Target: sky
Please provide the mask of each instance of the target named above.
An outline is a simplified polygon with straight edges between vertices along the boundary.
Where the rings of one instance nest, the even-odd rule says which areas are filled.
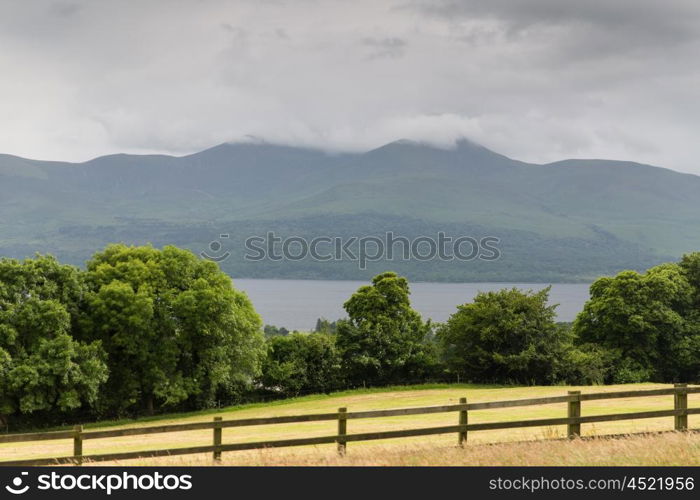
[[[115,152],[187,154],[224,142],[256,140],[336,151],[365,151],[398,139],[410,139],[448,148],[463,136],[503,154],[522,160],[542,163],[567,158],[601,158],[633,160],[700,175],[700,3],[696,0],[343,0],[104,0],[98,1],[0,0],[0,152],[38,159],[80,161]]]

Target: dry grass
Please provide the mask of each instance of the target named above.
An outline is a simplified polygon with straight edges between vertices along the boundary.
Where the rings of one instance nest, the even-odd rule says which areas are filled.
[[[319,396],[266,406],[226,409],[216,414],[228,419],[292,415],[335,411],[340,407],[347,407],[351,411],[449,404],[458,402],[460,397],[467,397],[470,402],[492,401],[562,395],[571,389],[593,392],[649,389],[667,387],[653,384],[638,384],[598,387],[521,387],[447,386],[439,388],[416,388],[375,393],[353,392],[327,396]],[[212,444],[211,430],[204,430],[84,441],[84,454],[90,454],[176,448]],[[233,428],[223,430],[224,443],[244,442],[330,435],[336,434],[336,421],[317,422]],[[446,435],[370,442],[351,443],[352,454],[347,460],[352,461],[356,454],[371,456],[373,450],[380,449],[383,456],[393,450],[400,455],[407,448],[428,446],[422,457],[470,453],[451,450],[457,436]],[[355,420],[348,422],[348,433],[356,433],[457,424],[457,413],[451,413]],[[673,396],[660,396],[629,399],[591,401],[582,403],[582,415],[673,409]],[[469,412],[470,423],[518,420],[566,416],[566,404],[549,405]],[[73,443],[69,440],[27,443],[0,444],[0,461],[71,455]],[[673,417],[666,418],[587,424],[582,425],[583,436],[662,431],[673,430]],[[564,436],[565,426],[546,428],[530,428],[475,432],[469,434],[470,444],[549,439]],[[155,421],[130,423],[118,427],[128,427],[202,421],[211,421],[214,413],[165,418]],[[306,447],[289,450],[278,450],[273,454],[281,456],[317,456],[319,451],[333,450],[332,446],[320,447]],[[255,453],[234,452],[226,454],[230,460],[240,460],[234,457],[257,457]],[[689,396],[689,407],[700,407],[700,394]],[[689,427],[700,428],[700,415],[689,416]],[[136,460],[127,463],[140,463]]]
[[[425,444],[378,446],[363,448],[350,447],[346,456],[340,457],[332,447],[319,447],[312,450],[286,449],[225,453],[221,465],[240,466],[700,466],[700,435],[693,433],[672,433],[618,438],[605,438],[490,444],[468,445],[463,449],[456,446],[440,446]],[[138,460],[137,465],[184,466],[199,466],[214,465],[210,455],[188,456]],[[110,465],[128,465],[115,462]]]

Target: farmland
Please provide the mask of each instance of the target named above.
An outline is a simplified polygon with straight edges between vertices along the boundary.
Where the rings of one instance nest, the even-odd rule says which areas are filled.
[[[508,387],[473,385],[436,385],[352,391],[327,395],[318,395],[271,403],[227,408],[219,410],[123,422],[108,422],[86,426],[86,430],[105,429],[210,421],[215,416],[222,416],[223,420],[333,412],[344,406],[353,411],[454,404],[463,396],[471,403],[565,395],[567,390],[581,390],[584,394],[593,392],[643,390],[669,387],[655,384],[630,384],[611,386],[564,387]],[[444,462],[429,460],[436,454],[456,464],[482,449],[489,450],[484,456],[498,464],[497,449],[506,450],[503,459],[523,464],[536,460],[523,451],[520,459],[506,457],[525,449],[522,444],[482,446],[489,443],[554,439],[565,437],[565,426],[472,432],[465,452],[455,450],[456,435],[446,435],[348,444],[347,464],[391,464],[414,460],[416,464]],[[92,440],[86,442],[85,454],[108,453],[164,448],[174,448],[211,444],[211,430]],[[320,436],[334,434],[336,422],[328,421],[224,429],[222,442],[227,443]],[[319,445],[286,450],[271,450],[224,453],[224,463],[336,463],[335,445]],[[455,412],[427,415],[391,417],[349,421],[348,433],[367,432],[457,424]],[[665,410],[673,408],[673,396],[656,396],[644,398],[585,401],[582,405],[582,416],[642,411]],[[566,404],[487,410],[470,413],[470,423],[564,417],[566,413]],[[641,420],[582,424],[582,436],[666,431],[674,429],[672,416]],[[11,460],[70,455],[70,442],[65,440],[0,445],[0,460]],[[175,464],[191,463],[203,465],[212,463],[209,455],[161,459],[143,459],[121,462],[125,465],[139,465],[171,461]],[[528,445],[540,447],[572,447],[579,443],[585,451],[623,441],[566,442],[556,441]],[[670,447],[697,446],[697,437],[660,436],[646,439],[660,439]],[[700,407],[700,394],[691,394],[688,398],[689,408]],[[700,428],[700,415],[690,415],[689,428]],[[629,449],[648,449],[647,445],[636,445],[641,438],[633,438]],[[593,463],[597,452],[591,451],[589,462]],[[551,454],[551,464],[557,463],[557,454]],[[579,457],[583,465],[587,460],[585,453]],[[670,461],[682,455],[668,454]]]

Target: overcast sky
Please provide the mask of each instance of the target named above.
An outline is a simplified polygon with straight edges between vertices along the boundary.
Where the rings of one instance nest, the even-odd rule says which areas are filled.
[[[696,0],[385,0],[193,0],[47,1],[0,0],[0,152],[35,158],[79,161],[114,152],[183,154],[252,136],[274,143],[312,146],[332,150],[366,150],[402,137],[446,146],[462,135],[513,158],[541,162],[573,157],[628,159],[700,174],[700,1]]]

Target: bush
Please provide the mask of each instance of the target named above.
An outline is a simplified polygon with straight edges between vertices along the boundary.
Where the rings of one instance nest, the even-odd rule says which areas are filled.
[[[581,342],[596,344],[610,353],[614,358],[614,367],[605,381],[618,383],[651,381],[668,382],[686,379],[692,372],[693,365],[698,366],[697,352],[692,315],[693,291],[681,268],[674,264],[665,264],[653,268],[642,274],[632,271],[624,271],[613,277],[600,278],[591,285],[591,297],[575,320],[573,327],[575,333]]]
[[[315,333],[307,334],[293,333],[286,336],[275,336],[267,339],[267,357],[263,364],[262,384],[268,389],[274,390],[287,396],[294,396],[305,393],[328,393],[341,387],[343,381],[340,356],[336,348],[334,337],[325,334]]]
[[[582,363],[587,359],[584,354],[573,351],[573,337],[567,327],[555,325],[555,306],[547,305],[549,288],[538,292],[523,292],[514,288],[495,292],[479,293],[472,303],[462,305],[437,332],[443,359],[450,372],[472,382],[485,383],[552,384],[564,382],[571,374],[570,362]],[[586,378],[584,369],[580,366],[576,371],[578,378]]]
[[[585,344],[578,346],[571,346],[566,349],[565,360],[561,374],[561,379],[569,384],[576,385],[602,384],[609,380],[610,376],[614,369],[615,354],[595,344]]]

